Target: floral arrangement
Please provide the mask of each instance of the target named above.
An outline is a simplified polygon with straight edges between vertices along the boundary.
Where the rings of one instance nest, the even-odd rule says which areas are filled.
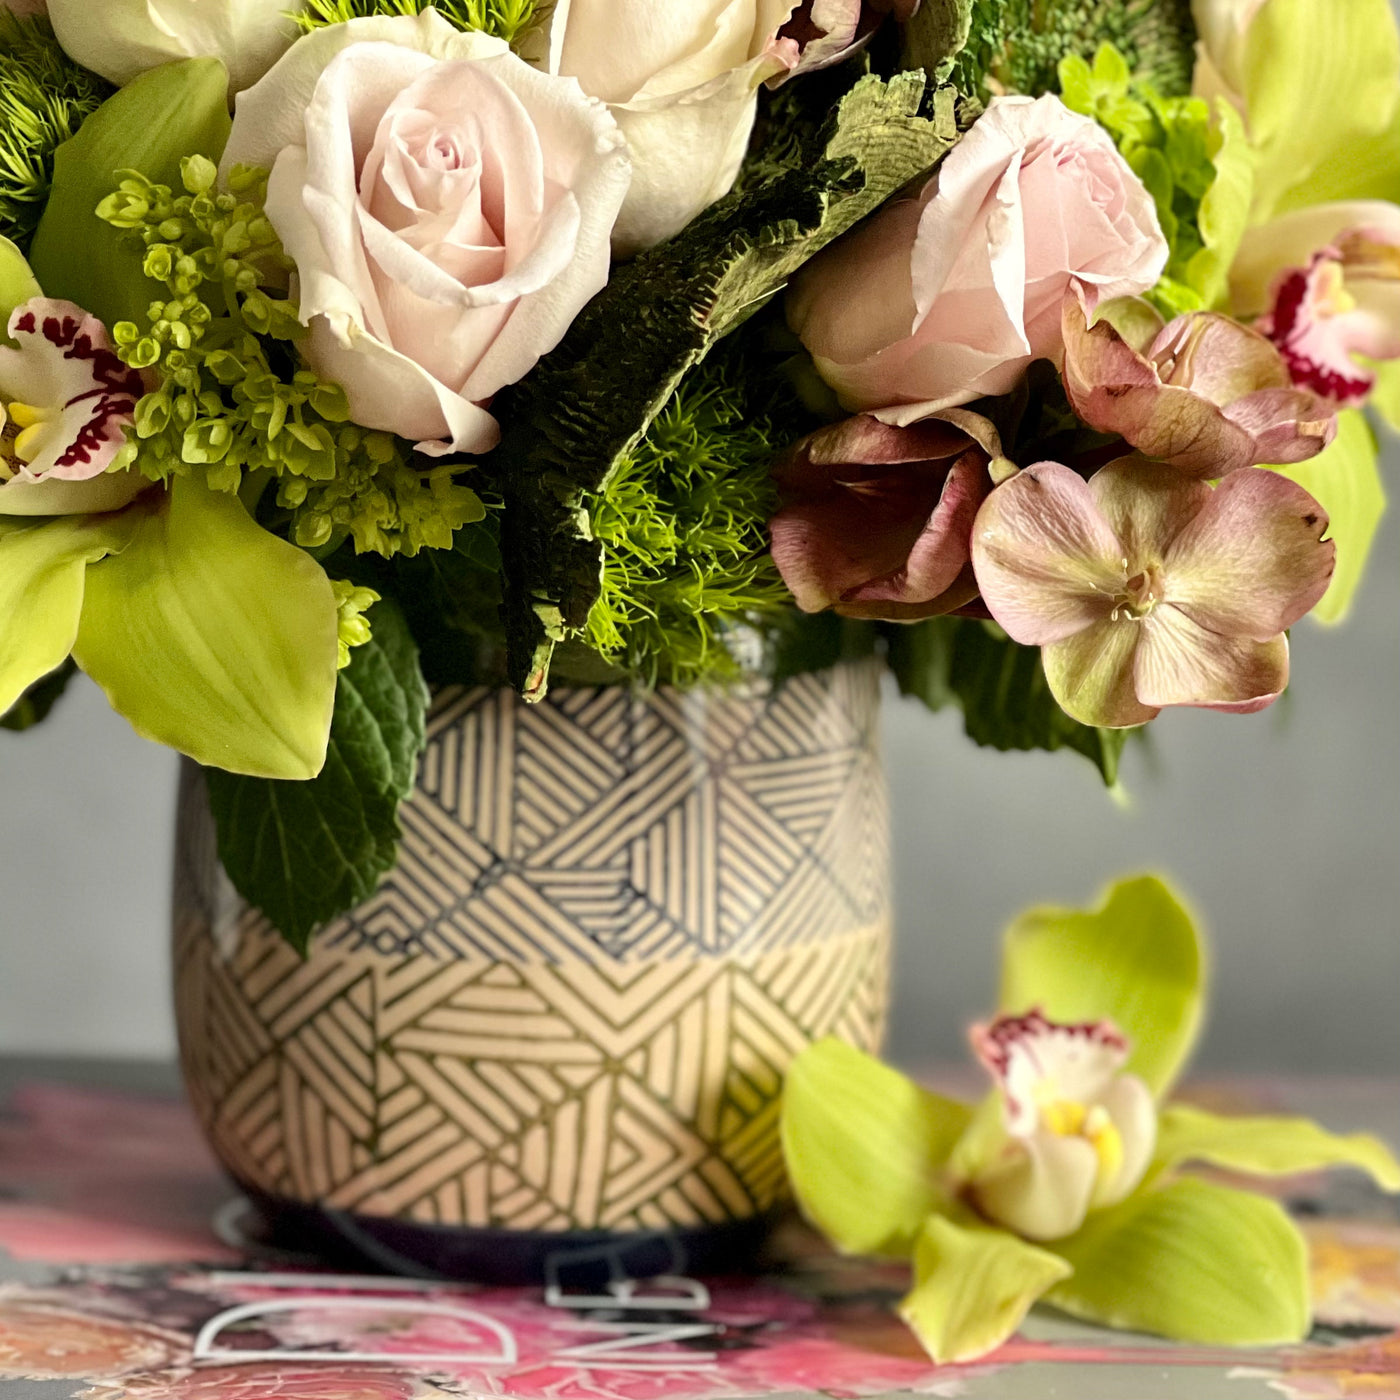
[[[1337,1136],[1302,1118],[1224,1117],[1167,1099],[1198,1036],[1206,994],[1204,948],[1190,915],[1165,883],[1147,876],[1117,884],[1095,912],[1038,907],[1022,915],[1006,933],[998,1013],[971,1031],[972,1046],[994,1086],[976,1107],[935,1094],[842,1041],[824,1040],[802,1052],[788,1073],[782,1109],[782,1137],[789,1172],[803,1212],[844,1252],[911,1259],[913,1284],[900,1313],[938,1362],[970,1361],[997,1349],[1041,1299],[1070,1314],[1103,1325],[1205,1344],[1258,1346],[1300,1343],[1312,1327],[1306,1240],[1278,1201],[1183,1169],[1195,1163],[1239,1177],[1286,1177],[1342,1166],[1362,1169],[1388,1192],[1400,1192],[1400,1160],[1370,1135]]]
[[[295,943],[366,894],[393,861],[432,684],[509,685],[536,701],[554,684],[719,684],[881,654],[907,694],[962,710],[972,739],[1001,749],[1064,748],[1089,756],[1111,783],[1125,736],[1169,705],[1259,711],[1287,687],[1292,624],[1346,614],[1383,503],[1368,407],[1395,418],[1400,397],[1400,47],[1387,0],[733,0],[7,0],[0,27],[0,713],[13,729],[39,721],[80,667],[139,731],[204,765],[229,875]]]

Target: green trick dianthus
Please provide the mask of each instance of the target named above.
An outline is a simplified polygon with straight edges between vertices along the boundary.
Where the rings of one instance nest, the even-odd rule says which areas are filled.
[[[514,44],[543,19],[547,7],[538,0],[310,0],[307,9],[297,16],[298,22],[306,31],[354,19],[379,15],[399,16],[414,15],[431,8],[461,29],[483,31]]]
[[[48,200],[55,149],[68,140],[112,92],[112,87],[65,56],[45,19],[18,19],[0,4],[0,232],[26,251]]]

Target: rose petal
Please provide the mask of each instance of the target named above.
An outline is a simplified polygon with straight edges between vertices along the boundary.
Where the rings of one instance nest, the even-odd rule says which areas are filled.
[[[1247,714],[1271,705],[1287,686],[1289,667],[1288,642],[1283,634],[1263,642],[1244,637],[1226,637],[1202,627],[1179,609],[1164,603],[1142,622],[1142,639],[1137,651],[1134,674],[1137,693],[1144,703],[1151,706],[1186,705]]]
[[[1122,615],[1118,620],[1100,620],[1074,635],[1046,646],[1041,655],[1047,682],[1056,701],[1069,716],[1083,724],[1107,728],[1138,727],[1156,717],[1160,707],[1144,701],[1135,685],[1134,670],[1135,655],[1141,641],[1140,622]]]
[[[981,507],[974,526],[972,558],[982,596],[998,623],[1017,641],[1038,646],[1058,641],[1108,617],[1126,578],[1121,545],[1101,513],[1087,483],[1073,471],[1057,463],[1043,462],[1026,469],[994,490]]]
[[[1161,573],[1164,599],[1213,633],[1265,642],[1293,625],[1323,597],[1335,567],[1335,545],[1323,539],[1329,523],[1325,510],[1303,488],[1275,473],[1255,469],[1228,477],[1213,493],[1192,522],[1181,531],[1164,557]]]

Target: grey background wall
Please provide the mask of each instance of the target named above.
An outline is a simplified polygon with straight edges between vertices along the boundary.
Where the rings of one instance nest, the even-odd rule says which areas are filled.
[[[988,1005],[995,985],[996,933],[1021,906],[1040,901],[1083,903],[1114,875],[1156,868],[1176,877],[1214,932],[1217,998],[1202,1063],[1218,1069],[1400,1071],[1400,528],[1392,518],[1380,538],[1368,587],[1349,625],[1329,632],[1305,622],[1294,635],[1295,684],[1283,704],[1248,720],[1193,711],[1169,713],[1154,727],[1151,749],[1134,749],[1125,765],[1126,807],[1108,798],[1090,766],[1071,756],[1003,755],[975,749],[961,735],[959,718],[891,700],[887,707],[887,754],[894,806],[900,943],[895,983],[893,1050],[912,1061],[960,1055],[963,1026]],[[175,775],[174,757],[136,738],[90,685],[82,683],[42,729],[23,737],[0,732],[0,1053],[170,1055],[174,1032],[167,1004],[166,925]],[[1389,480],[1400,480],[1400,444],[1389,444]]]

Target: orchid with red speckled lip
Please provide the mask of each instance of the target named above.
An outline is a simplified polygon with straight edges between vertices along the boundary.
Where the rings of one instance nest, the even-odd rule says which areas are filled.
[[[1147,303],[1130,298],[1105,305],[1092,322],[1081,290],[1076,287],[1066,296],[1062,311],[1065,389],[1075,413],[1093,429],[1119,435],[1144,454],[1202,478],[1218,478],[1246,466],[1299,462],[1317,455],[1336,435],[1335,407],[1294,382],[1282,355],[1266,337],[1225,315],[1209,312],[1187,313],[1166,324]]]
[[[1111,1021],[1060,1023],[1048,1020],[1038,1008],[1021,1015],[1004,1015],[971,1031],[972,1046],[994,1080],[1001,1095],[1004,1141],[968,1184],[969,1195],[983,1215],[1031,1240],[1054,1240],[1078,1230],[1090,1210],[1110,1206],[1126,1198],[1141,1181],[1149,1165],[1156,1139],[1157,1115],[1151,1091],[1139,1076],[1124,1073],[1130,1045]]]
[[[1317,206],[1286,214],[1247,234],[1231,271],[1231,299],[1239,314],[1259,317],[1255,327],[1278,346],[1294,381],[1343,407],[1363,404],[1375,385],[1376,374],[1356,357],[1377,361],[1400,358],[1400,208],[1383,201],[1357,201]]]
[[[1104,467],[1088,481],[1057,462],[1039,462],[997,488],[982,506],[974,528],[972,558],[981,596],[995,619],[1015,641],[1040,647],[1049,688],[1068,715],[1090,726],[1128,727],[1146,723],[1165,706],[1186,705],[1246,713],[1265,708],[1282,693],[1289,676],[1287,631],[1323,597],[1335,566],[1335,546],[1324,537],[1329,517],[1308,492],[1274,472],[1238,470],[1213,487],[1170,466],[1126,456]]]
[[[0,515],[56,515],[120,509],[148,483],[137,472],[106,473],[125,442],[124,428],[133,422],[136,405],[146,390],[140,374],[124,365],[115,355],[103,323],[69,302],[35,297],[18,306],[9,317],[8,331],[15,347],[0,345]]]

